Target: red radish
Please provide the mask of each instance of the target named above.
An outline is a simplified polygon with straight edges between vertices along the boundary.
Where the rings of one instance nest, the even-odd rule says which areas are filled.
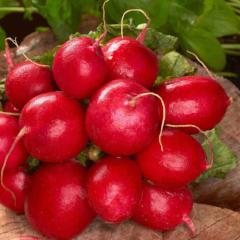
[[[17,108],[8,100],[4,105],[3,108],[4,112],[15,113],[20,113],[20,110]]]
[[[144,183],[142,192],[142,196],[137,208],[134,213],[133,219],[138,223],[150,228],[161,231],[169,230],[174,229],[177,225],[182,223],[186,223],[192,232],[195,233],[195,229],[193,224],[189,216],[192,209],[193,203],[192,195],[188,188],[186,187],[181,188],[173,190],[169,190],[156,186],[151,185],[148,183]]]
[[[0,170],[4,164],[4,160],[10,149],[14,141],[18,134],[20,129],[19,126],[18,121],[15,117],[7,115],[0,113]],[[19,141],[10,155],[5,167],[6,170],[13,169],[17,167],[23,163],[27,159],[28,155],[25,149],[22,141]]]
[[[48,162],[61,162],[66,161],[78,155],[85,145],[87,141],[87,138],[84,125],[84,120],[85,114],[80,104],[76,101],[67,97],[61,92],[51,92],[39,95],[28,102],[23,109],[20,118],[20,127],[22,128],[21,133],[23,137],[24,143],[27,150],[32,156],[40,160]]]
[[[68,163],[50,164],[43,164],[32,176],[25,204],[25,210],[27,219],[34,228],[43,234],[50,238],[59,239],[71,239],[79,234],[93,221],[95,214],[88,204],[85,185],[87,172],[79,163],[73,162],[66,162]]]
[[[55,79],[59,87],[70,96],[75,98],[82,99],[91,96],[100,86],[106,82],[107,78],[107,67],[101,49],[96,41],[90,38],[86,37],[78,37],[80,38],[75,38],[64,43],[57,52],[54,59],[53,66],[53,71]]]
[[[137,160],[144,176],[146,178],[150,180],[157,185],[167,188],[175,188],[186,185],[197,178],[203,171],[207,169],[207,160],[206,155],[203,149],[199,143],[193,138],[189,135],[180,130],[174,129],[164,129],[162,136],[163,152],[161,149],[159,143],[159,139],[157,138],[148,146],[141,152],[137,154]]]
[[[230,103],[230,99],[229,98],[220,84],[208,77],[198,76],[187,76],[185,77],[177,78],[166,82],[158,87],[157,87],[156,91],[163,99],[165,104],[166,110],[166,124],[183,125],[187,125],[191,124],[196,126],[202,130],[208,130],[213,128],[220,122],[224,115]],[[194,128],[186,128],[182,129],[190,133],[194,133],[199,132]]]
[[[26,196],[26,190],[28,186],[30,181],[29,177],[22,169],[18,168],[19,169],[16,169],[5,172],[4,177],[4,183],[5,185],[11,192],[8,191],[0,185],[0,203],[4,205],[6,207],[18,213],[24,213],[24,204]],[[11,193],[15,194],[14,195],[14,199],[13,197]]]
[[[128,158],[124,158],[104,157],[100,161],[93,165],[89,172],[88,177],[87,189],[88,193],[88,197],[91,205],[96,212],[100,217],[106,221],[113,223],[117,223],[121,222],[130,218],[139,200],[141,191],[141,174],[139,169],[134,161]]]
[[[118,79],[108,83],[95,94],[91,100],[87,111],[86,120],[86,126],[88,135],[92,141],[104,151],[112,155],[119,156],[135,154],[147,146],[154,138],[158,133],[159,122],[161,118],[159,110],[158,100],[152,96],[146,96],[136,99],[137,96],[148,91],[138,83],[124,79]]]
[[[32,98],[42,93],[49,92],[54,90],[53,80],[51,70],[47,67],[41,66],[30,61],[26,61],[15,65],[10,69],[6,81],[6,94],[8,98],[13,105],[19,109],[22,109],[25,104]]]
[[[158,62],[156,55],[148,48],[144,46],[141,42],[130,37],[116,37],[108,42],[103,48],[103,52],[110,72],[109,75],[109,79],[126,78],[137,82],[148,88],[152,86],[156,79],[159,71]]]

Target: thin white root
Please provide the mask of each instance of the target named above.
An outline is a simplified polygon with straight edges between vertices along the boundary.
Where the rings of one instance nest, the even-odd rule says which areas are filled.
[[[44,67],[48,67],[48,68],[51,66],[47,65],[38,63],[29,58],[25,53],[22,53],[22,54],[25,58],[25,59],[34,64],[37,66]],[[12,42],[17,48],[18,49],[20,47],[17,42],[16,38],[14,39],[10,38],[6,38],[6,40]]]
[[[104,31],[99,37],[96,41],[96,45],[99,45],[102,40],[104,40],[108,32],[108,30],[106,20],[106,4],[111,0],[105,0],[102,6],[102,13],[103,29]]]
[[[0,173],[0,179],[1,185],[3,189],[10,193],[14,201],[15,207],[16,205],[16,198],[15,193],[4,184],[4,172],[9,158],[16,146],[20,139],[27,133],[27,129],[25,128],[23,128],[18,134],[10,148],[4,159],[2,167]]]
[[[141,42],[141,44],[144,40],[144,39],[147,29],[151,23],[151,19],[150,18],[147,14],[146,12],[141,9],[129,9],[125,11],[122,16],[121,21],[121,36],[123,39],[124,33],[123,34],[124,19],[125,15],[129,13],[130,12],[139,12],[141,13],[146,17],[147,21],[148,21],[146,26],[142,31],[137,38],[137,40]]]
[[[200,63],[207,73],[211,79],[215,79],[214,75],[212,73],[201,59],[194,53],[188,50],[187,49],[187,53],[188,53],[196,58],[196,60]]]
[[[161,151],[163,151],[162,136],[165,123],[166,117],[166,109],[165,104],[162,98],[162,97],[155,93],[151,92],[145,92],[147,93],[142,93],[138,95],[131,100],[131,102],[135,104],[135,103],[137,100],[138,99],[145,96],[153,96],[159,99],[161,103],[162,107],[162,120],[159,136],[159,142],[161,149]]]
[[[20,115],[20,113],[16,113],[6,112],[0,111],[0,115],[1,114],[9,116],[14,116],[19,117]]]

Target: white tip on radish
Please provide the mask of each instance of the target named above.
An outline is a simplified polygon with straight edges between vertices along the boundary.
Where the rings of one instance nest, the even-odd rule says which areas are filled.
[[[192,220],[188,215],[184,215],[183,217],[183,221],[187,226],[191,232],[193,237],[196,236],[196,229],[194,224]]]

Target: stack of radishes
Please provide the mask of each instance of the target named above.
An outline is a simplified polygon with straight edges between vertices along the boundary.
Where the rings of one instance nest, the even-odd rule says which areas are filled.
[[[192,196],[187,184],[199,177],[210,165],[202,146],[190,135],[214,128],[221,120],[230,102],[223,88],[209,77],[189,76],[170,80],[153,89],[153,85],[159,72],[159,63],[155,54],[143,44],[142,37],[137,40],[129,37],[118,37],[111,40],[101,48],[99,42],[87,37],[78,37],[64,43],[56,53],[52,68],[28,61],[17,64],[12,63],[8,50],[6,55],[9,65],[9,72],[6,81],[6,93],[8,100],[4,108],[5,112],[0,113],[0,157],[1,175],[0,202],[7,207],[19,213],[25,213],[32,227],[47,237],[58,239],[70,239],[81,233],[94,219],[97,215],[105,221],[111,223],[118,223],[130,219],[145,226],[162,231],[172,229],[184,221],[194,232],[194,227],[189,217],[193,203]],[[88,142],[97,145],[106,155],[88,169],[82,166],[75,159],[85,147]],[[40,167],[30,176],[25,172],[27,166],[25,162],[29,155],[41,161]],[[90,99],[88,104],[82,105],[82,99]],[[15,116],[19,113],[19,119]]]

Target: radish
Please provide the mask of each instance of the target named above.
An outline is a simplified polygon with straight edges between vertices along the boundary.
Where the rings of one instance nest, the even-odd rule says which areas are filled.
[[[154,138],[158,133],[159,124],[161,117],[158,102],[153,96],[143,96],[140,94],[150,94],[147,90],[138,83],[124,79],[118,79],[108,83],[99,90],[92,98],[88,107],[86,117],[86,126],[88,135],[92,141],[104,151],[115,156],[121,156],[134,154],[145,148]]]
[[[156,79],[159,71],[158,61],[157,57],[153,51],[143,45],[144,40],[146,31],[151,22],[150,18],[147,15],[143,10],[139,9],[130,9],[125,12],[122,17],[121,26],[121,37],[117,37],[110,40],[103,48],[103,53],[109,69],[109,79],[111,80],[119,78],[124,78],[135,81],[143,85],[144,87],[149,88],[152,86]],[[148,23],[146,26],[136,39],[129,37],[123,37],[123,21],[124,17],[127,13],[132,11],[136,11],[140,12],[148,19]]]
[[[21,130],[20,134],[23,138],[26,149],[33,157],[46,162],[61,162],[66,161],[78,155],[85,146],[87,139],[84,124],[84,120],[85,114],[81,106],[78,102],[67,97],[61,92],[50,92],[48,93],[42,94],[32,99],[26,104],[21,113],[20,120],[20,124]]]
[[[152,86],[156,79],[159,71],[158,62],[156,55],[152,51],[137,40],[130,37],[117,37],[110,40],[103,48],[103,53],[109,69],[109,79],[111,80],[119,78],[124,78],[135,81],[143,85],[144,87],[149,88]]]
[[[162,136],[163,152],[161,149],[159,143],[159,139],[157,138],[148,146],[141,152],[137,154],[136,158],[139,165],[145,178],[150,180],[157,185],[167,188],[175,188],[186,185],[197,178],[202,172],[208,168],[208,165],[206,155],[203,149],[199,143],[193,138],[189,135],[180,130],[174,129],[164,129]]]
[[[59,239],[71,239],[79,234],[92,222],[95,217],[95,214],[88,204],[85,186],[87,172],[81,165],[75,162],[66,162],[68,163],[48,164],[43,164],[32,176],[26,199],[25,206],[26,217],[32,226],[41,233],[50,238]]]
[[[220,122],[224,115],[230,103],[230,100],[226,93],[220,84],[208,77],[198,76],[186,76],[168,81],[156,88],[155,92],[162,97],[166,107],[166,124],[183,125],[193,125],[203,130],[209,130],[213,128]],[[191,127],[182,129],[190,133],[195,133],[200,132],[195,128]]]
[[[195,228],[189,216],[192,209],[193,203],[192,195],[188,188],[186,187],[181,188],[173,190],[169,190],[156,186],[151,185],[148,183],[144,183],[142,192],[142,196],[140,201],[134,213],[133,220],[140,224],[145,226],[156,230],[163,231],[174,229],[177,225],[185,222],[192,232],[195,233]]]
[[[3,110],[4,112],[15,113],[20,113],[20,110],[17,108],[8,100],[5,104],[4,103]]]
[[[20,213],[24,213],[24,204],[26,196],[26,190],[29,184],[30,180],[29,176],[21,169],[19,168],[17,169],[11,170],[5,173],[4,177],[4,181],[5,185],[9,190],[6,190],[4,187],[0,186],[0,202],[1,204],[15,212]]]
[[[52,74],[49,68],[47,67],[40,66],[30,61],[26,61],[15,65],[10,70],[7,77],[5,86],[6,90],[6,94],[8,98],[13,105],[19,109],[22,109],[25,104],[32,98],[42,93],[53,91],[54,89]]]
[[[52,73],[48,65],[42,65],[34,62],[30,59],[24,54],[23,55],[28,60],[18,64],[15,64],[12,58],[8,43],[10,41],[18,48],[19,46],[16,40],[9,38],[5,38],[5,56],[8,67],[8,74],[5,85],[6,90],[6,94],[11,103],[18,109],[22,109],[25,104],[32,98],[42,93],[53,91],[55,88],[53,81]]]
[[[8,115],[3,114],[5,113],[0,113],[0,165],[0,169],[2,168],[4,164],[4,160],[6,157],[18,134],[20,129],[19,126],[18,121],[15,117]],[[25,149],[22,141],[19,141],[14,148],[14,149],[10,154],[8,158],[8,160],[5,167],[6,170],[14,169],[25,162],[25,160],[27,160],[28,155]]]
[[[107,68],[102,52],[101,48],[99,46],[98,42],[88,37],[78,37],[80,38],[75,38],[64,43],[57,52],[54,59],[53,66],[53,73],[56,81],[59,87],[70,96],[75,98],[82,99],[90,96],[102,85],[106,82],[107,78]]]
[[[141,191],[141,174],[139,169],[133,160],[126,158],[104,157],[98,162],[92,166],[89,172],[88,177],[87,189],[88,193],[88,197],[91,205],[98,215],[104,220],[108,222],[115,223],[119,223],[130,218],[139,200]]]

